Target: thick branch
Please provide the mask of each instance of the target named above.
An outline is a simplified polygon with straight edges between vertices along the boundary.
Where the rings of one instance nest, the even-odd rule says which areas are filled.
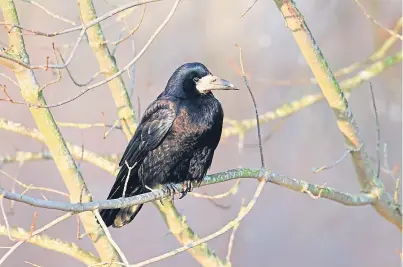
[[[12,237],[17,239],[24,240],[28,242],[50,250],[59,252],[72,257],[82,262],[87,265],[91,265],[99,263],[100,259],[88,252],[79,247],[74,243],[65,242],[59,239],[50,237],[46,235],[42,234],[31,236],[31,233],[21,228],[17,227],[11,227],[9,232]],[[8,232],[6,226],[0,224],[0,235],[7,236]]]
[[[71,201],[77,202],[80,201],[86,202],[91,201],[91,196],[78,169],[73,159],[49,109],[45,108],[37,109],[30,106],[30,111],[37,125],[43,136],[66,186],[69,190]],[[95,216],[91,213],[81,213],[80,218],[87,232],[92,234],[90,236],[102,260],[119,259],[119,256],[113,247],[105,237],[102,229],[97,222]],[[20,86],[21,93],[25,101],[31,103],[38,105],[47,105],[42,93],[40,87],[32,70],[19,68],[14,70],[15,74]],[[13,57],[21,60],[29,65],[29,57],[26,51],[24,41],[21,30],[17,28],[13,28],[9,33],[9,41],[10,53]],[[0,5],[5,22],[12,24],[19,25],[18,15],[13,0],[0,0]]]
[[[114,79],[109,81],[108,85],[112,94],[121,124],[126,137],[130,138],[134,132],[135,127],[131,129],[130,126],[135,126],[136,115],[125,86],[122,76],[118,76]],[[100,24],[96,24],[87,30],[87,34],[91,48],[98,61],[100,68],[100,72],[104,73],[105,77],[108,78],[120,71],[119,70],[115,59],[111,54],[109,50]],[[98,17],[97,16],[92,0],[79,0],[78,2],[81,18],[84,24],[87,24]]]
[[[373,203],[376,195],[363,193],[355,195],[348,193],[338,191],[332,188],[308,183],[307,182],[295,179],[264,169],[241,168],[231,170],[224,172],[206,176],[200,186],[204,186],[241,178],[250,178],[259,179],[264,176],[266,181],[275,184],[300,192],[305,193],[311,196],[320,196],[348,206],[361,206]],[[170,192],[166,188],[156,189],[151,192],[131,197],[98,201],[94,201],[85,203],[76,203],[60,202],[37,199],[28,196],[10,192],[0,188],[0,193],[4,198],[21,202],[37,207],[67,211],[77,212],[90,211],[98,209],[105,209],[122,208],[145,203],[165,198],[170,196]],[[182,189],[182,184],[175,185],[178,192]],[[197,187],[199,183],[194,183],[193,186]]]
[[[359,131],[354,118],[347,101],[341,89],[319,47],[313,37],[302,15],[295,5],[294,1],[290,0],[274,0],[274,1],[284,17],[287,25],[291,30],[296,42],[310,67],[325,97],[336,116],[339,129],[344,136],[347,146],[356,149],[356,152],[352,152],[352,159],[357,173],[357,177],[363,189],[367,192],[371,192],[378,196],[378,200],[373,202],[372,204],[379,214],[394,224],[402,231],[402,214],[399,208],[394,207],[392,197],[384,191],[384,186],[381,180],[373,172],[371,160],[365,150],[365,146],[359,136]]]

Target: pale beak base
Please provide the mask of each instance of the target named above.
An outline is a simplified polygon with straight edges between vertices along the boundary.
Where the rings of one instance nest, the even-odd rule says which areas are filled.
[[[237,87],[228,81],[212,75],[208,75],[203,77],[196,82],[196,86],[197,90],[201,93],[207,93],[211,91],[212,90],[240,90]]]

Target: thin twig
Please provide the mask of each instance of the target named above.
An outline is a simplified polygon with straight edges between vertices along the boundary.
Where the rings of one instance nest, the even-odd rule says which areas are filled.
[[[137,264],[134,266],[139,267],[144,266],[167,258],[188,250],[196,246],[206,242],[219,236],[223,234],[237,225],[238,225],[254,206],[262,191],[265,184],[265,179],[260,179],[259,178],[260,182],[253,197],[246,207],[241,209],[240,213],[238,215],[235,219],[231,221],[219,230],[214,233],[207,236],[198,240],[164,254],[144,261]]]
[[[366,10],[364,6],[358,1],[360,0],[354,0],[357,5],[361,9],[363,13],[367,18],[368,19],[376,25],[383,29],[383,30],[387,32],[391,35],[396,37],[403,41],[403,37],[395,32],[391,30],[384,26],[376,20],[370,15],[369,14]]]
[[[233,245],[235,238],[235,234],[237,230],[238,229],[240,224],[238,222],[233,228],[230,236],[228,245],[227,249],[226,262],[229,263],[230,261],[232,251],[233,247]],[[243,198],[240,212],[242,212],[242,211],[244,207],[244,200]]]
[[[376,174],[379,179],[380,176],[381,165],[380,152],[380,129],[379,118],[377,110],[376,105],[374,94],[372,84],[373,83],[369,82],[372,100],[373,107],[376,121],[377,137],[376,149],[377,159],[377,170]]]
[[[52,33],[46,33],[38,31],[27,29],[19,25],[4,22],[0,22],[0,25],[6,25],[11,26],[10,32],[15,28],[29,32],[30,32],[36,35],[40,35],[48,37],[52,37],[80,30],[81,31],[78,38],[76,40],[72,50],[68,58],[64,64],[59,64],[29,65],[21,61],[9,56],[4,53],[0,53],[0,57],[11,61],[25,68],[30,69],[42,69],[51,68],[62,69],[69,65],[73,58],[76,53],[78,47],[85,35],[87,30],[91,27],[125,10],[138,6],[150,3],[161,1],[162,0],[140,0],[135,3],[131,2],[109,11],[84,25],[77,26]]]
[[[6,259],[21,245],[32,237],[43,232],[62,221],[65,220],[70,217],[74,214],[73,212],[69,212],[65,214],[52,221],[43,227],[33,232],[31,237],[27,238],[29,239],[22,240],[18,242],[11,247],[8,252],[4,254],[2,258],[0,260],[0,265],[3,264]]]
[[[34,212],[32,223],[31,222],[30,228],[29,237],[32,237],[34,231],[36,227],[36,223],[38,214],[37,212]]]
[[[132,169],[137,165],[137,162],[134,163],[133,166],[130,166],[126,160],[125,163],[125,164],[128,169],[128,173],[126,177],[124,186],[123,190],[122,197],[125,197],[126,195],[127,185],[130,178]]]
[[[147,5],[145,3],[143,10],[139,23],[130,31],[128,35],[122,38],[120,38],[116,41],[111,44],[114,44],[115,46],[112,54],[116,54],[114,52],[119,44],[120,44],[132,36],[140,27],[144,19]]]
[[[51,81],[48,83],[47,83],[40,87],[39,91],[42,91],[47,87],[53,84],[55,84],[61,81],[62,78],[61,71],[60,69],[55,70],[57,71],[57,76],[58,76],[55,80]],[[53,52],[56,62],[57,64],[58,62],[58,60],[56,52],[54,43],[52,43],[52,48]]]
[[[94,214],[103,229],[105,233],[105,235],[109,241],[113,246],[118,253],[123,262],[127,265],[129,265],[129,263],[127,259],[124,254],[120,248],[113,239],[99,212],[98,210],[94,210]]]
[[[94,74],[87,82],[81,83],[77,82],[74,78],[68,66],[67,65],[65,69],[68,75],[75,85],[79,87],[83,87],[88,85],[93,81],[100,75],[104,73],[100,71],[99,71]],[[58,53],[61,60],[63,64],[67,64],[66,63],[62,55],[62,54],[59,49],[56,48],[56,50]]]
[[[144,54],[158,35],[167,24],[172,17],[176,10],[181,0],[176,0],[171,10],[166,18],[152,35],[142,49],[124,68],[112,75],[106,79],[96,83],[88,87],[76,95],[72,97],[67,100],[54,104],[43,106],[37,106],[40,108],[52,108],[60,106],[71,102],[75,100],[83,95],[89,91],[102,85],[114,79],[119,76],[123,73],[127,71],[132,65],[136,63],[139,58]],[[69,62],[70,58],[66,62],[66,66]],[[145,1],[142,3],[149,2],[151,1]],[[158,1],[160,0],[153,0]]]
[[[52,12],[44,6],[40,4],[35,1],[31,0],[21,0],[21,1],[32,4],[33,5],[44,11],[47,14],[55,18],[56,19],[60,20],[69,24],[73,26],[76,26],[76,23],[59,15],[58,15],[53,12]]]
[[[319,168],[313,168],[313,172],[316,173],[321,172],[321,171],[329,169],[334,167],[343,161],[345,157],[351,153],[352,152],[357,152],[361,149],[360,148],[356,149],[348,148],[346,148],[344,153],[340,158],[330,165],[325,165]]]
[[[68,197],[69,197],[69,194],[59,191],[58,190],[44,187],[39,187],[35,186],[32,184],[28,185],[20,181],[15,177],[6,172],[2,169],[0,169],[0,173],[11,179],[19,185],[24,188],[28,190],[38,190],[43,191],[50,192],[62,195]],[[24,193],[26,192],[25,190]]]
[[[255,0],[247,9],[240,17],[241,18],[243,18],[254,6],[258,1],[259,0]]]
[[[7,79],[8,80],[12,83],[19,88],[20,87],[18,83],[10,77],[9,76],[2,72],[0,72],[0,75]]]
[[[265,168],[264,157],[263,151],[261,134],[260,127],[260,123],[259,116],[257,108],[257,105],[253,94],[248,82],[244,69],[242,54],[242,50],[240,46],[236,44],[236,45],[239,49],[239,53],[240,63],[241,68],[245,84],[251,96],[251,100],[252,99],[255,111],[256,121],[257,127],[257,131],[259,143],[260,156],[261,162],[261,167],[264,168]]]
[[[208,199],[221,199],[227,197],[227,196],[235,194],[238,190],[241,179],[238,179],[234,185],[227,191],[223,193],[215,195],[211,195],[213,196],[198,193],[194,192],[189,192],[188,194],[192,195],[194,197]]]
[[[105,140],[114,129],[118,129],[123,130],[123,127],[117,125],[121,124],[120,123],[120,121],[118,118],[109,129],[109,130],[104,133],[104,137],[103,137]]]
[[[9,239],[9,240],[14,241],[14,240],[11,236],[10,232],[10,228],[6,213],[4,208],[3,197],[4,196],[0,195],[0,202],[1,212],[4,219],[7,230],[8,235]]]

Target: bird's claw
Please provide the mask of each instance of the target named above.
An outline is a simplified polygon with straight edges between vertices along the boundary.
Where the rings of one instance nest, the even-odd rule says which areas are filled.
[[[173,184],[169,183],[171,184],[167,184],[166,183],[165,188],[170,196],[171,198],[172,203],[174,200],[174,196],[177,192],[175,185],[176,184]]]
[[[182,183],[182,187],[181,196],[180,195],[179,199],[182,199],[187,193],[192,191],[193,189],[192,185],[192,181],[188,180]]]

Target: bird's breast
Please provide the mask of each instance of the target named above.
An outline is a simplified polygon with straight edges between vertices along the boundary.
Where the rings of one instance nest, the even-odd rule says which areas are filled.
[[[173,129],[177,137],[190,138],[200,138],[204,137],[218,128],[222,127],[223,112],[220,104],[216,98],[212,97],[204,98],[198,101],[188,101],[180,105],[176,118],[173,124]]]

